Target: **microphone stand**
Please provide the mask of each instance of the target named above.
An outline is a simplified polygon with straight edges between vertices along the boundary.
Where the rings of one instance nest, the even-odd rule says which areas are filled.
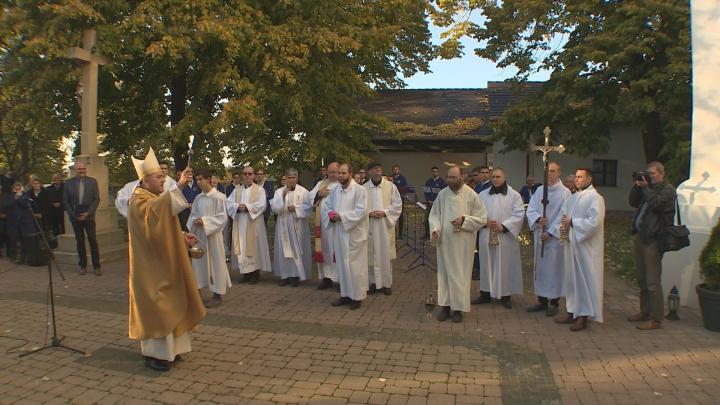
[[[25,196],[22,197],[27,204],[27,209],[32,217],[38,231],[42,237],[42,240],[48,255],[48,286],[49,290],[52,325],[52,332],[51,343],[42,347],[21,354],[17,357],[24,357],[31,354],[43,351],[50,348],[61,348],[73,352],[85,355],[87,354],[80,350],[62,344],[63,337],[58,337],[57,328],[57,324],[55,312],[52,267],[52,263],[55,265],[62,280],[65,281],[65,278],[59,266],[58,266],[46,235],[38,220],[32,207],[33,200]]]

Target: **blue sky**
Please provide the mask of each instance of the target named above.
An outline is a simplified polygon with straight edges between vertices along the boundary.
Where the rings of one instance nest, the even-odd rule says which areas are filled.
[[[498,69],[494,62],[478,57],[473,50],[478,47],[478,42],[465,37],[461,42],[465,47],[463,57],[450,60],[436,59],[430,63],[431,74],[418,74],[406,79],[407,87],[411,89],[428,88],[486,88],[488,81],[501,81],[513,77],[516,72],[514,68]],[[444,29],[431,25],[432,40],[434,44],[441,44],[440,35]],[[549,72],[542,72],[530,76],[530,80],[536,80],[543,81],[549,79]],[[472,17],[473,22],[480,19]]]

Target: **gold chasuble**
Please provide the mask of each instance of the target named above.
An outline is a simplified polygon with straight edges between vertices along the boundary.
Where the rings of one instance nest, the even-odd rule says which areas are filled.
[[[206,315],[187,253],[183,235],[177,217],[173,214],[172,193],[180,190],[166,191],[158,196],[147,190],[139,187],[135,190],[129,205],[128,218],[129,244],[129,338],[141,340],[163,338],[171,334],[177,337],[193,329]]]

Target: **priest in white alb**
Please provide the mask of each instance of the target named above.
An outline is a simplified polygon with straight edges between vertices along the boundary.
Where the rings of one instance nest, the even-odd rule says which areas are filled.
[[[334,260],[332,250],[332,229],[325,229],[322,225],[322,205],[326,202],[331,190],[339,185],[338,176],[339,163],[335,162],[331,162],[327,167],[327,177],[318,181],[314,188],[308,193],[303,204],[304,211],[310,212],[315,208],[314,235],[315,241],[313,255],[313,262],[317,263],[318,272],[318,276],[321,280],[320,286],[316,287],[320,290],[329,289],[337,279],[333,265]]]
[[[134,190],[128,211],[129,255],[129,320],[128,333],[130,338],[140,340],[140,347],[147,366],[158,371],[167,371],[179,355],[191,351],[190,331],[204,318],[205,313],[187,253],[187,247],[196,243],[197,237],[182,232],[176,215],[187,207],[187,202],[180,190],[189,182],[190,171],[184,170],[176,184],[167,189],[163,188],[164,176],[151,148],[144,161],[132,158],[140,183]]]
[[[352,310],[359,308],[362,301],[367,297],[368,283],[368,262],[367,249],[368,227],[367,194],[365,189],[353,180],[353,171],[350,164],[340,164],[339,171],[339,186],[334,188],[331,192],[326,203],[322,205],[322,219],[324,229],[332,229],[333,235],[332,249],[335,261],[334,265],[340,288],[340,298],[332,303],[333,306],[349,305]]]
[[[537,312],[544,311],[546,316],[555,316],[558,312],[559,297],[564,296],[563,257],[564,249],[560,242],[560,223],[565,202],[571,194],[570,190],[566,188],[561,180],[561,169],[558,163],[548,162],[547,183],[548,195],[545,215],[543,217],[543,202],[545,190],[544,185],[538,188],[531,198],[526,211],[528,225],[534,236],[534,289],[538,299],[538,303],[528,308],[526,312]]]
[[[303,206],[308,190],[297,184],[298,178],[298,171],[292,168],[285,170],[284,185],[276,190],[273,198],[270,202],[272,210],[277,216],[274,243],[274,255],[272,267],[273,271],[281,280],[279,285],[297,287],[300,281],[309,279],[311,270],[311,263],[312,257],[309,227],[307,219],[307,210]]]
[[[267,205],[265,192],[263,188],[254,183],[254,169],[247,165],[242,172],[242,184],[234,187],[227,200],[227,212],[232,220],[232,228],[230,233],[231,241],[231,265],[233,270],[239,270],[242,276],[241,281],[255,284],[259,281],[260,271],[272,272],[266,229],[263,216]]]
[[[402,212],[402,200],[396,186],[383,177],[383,167],[378,163],[373,163],[368,166],[367,171],[371,178],[363,185],[367,191],[367,200],[369,223],[368,261],[369,269],[370,294],[380,290],[386,295],[392,295],[392,262],[396,257],[395,234],[395,225]]]
[[[525,215],[524,204],[521,195],[507,184],[504,169],[494,167],[491,178],[492,186],[478,193],[487,210],[487,226],[479,231],[478,240],[478,247],[480,282],[480,296],[474,300],[472,304],[481,304],[490,303],[492,298],[500,299],[503,306],[508,309],[512,308],[511,294],[523,294],[523,285],[519,241],[518,237],[521,231]]]
[[[204,305],[208,308],[219,307],[222,303],[222,297],[232,285],[225,258],[225,252],[223,232],[227,222],[227,211],[226,199],[223,193],[217,191],[212,185],[212,174],[206,169],[196,169],[195,174],[195,180],[201,189],[201,193],[195,197],[187,224],[189,232],[197,236],[199,245],[206,253],[200,258],[192,258],[191,263],[196,276],[199,289],[209,288],[213,294],[212,298]]]
[[[587,318],[591,317],[598,322],[603,322],[604,260],[604,228],[605,206],[604,199],[592,185],[592,170],[583,168],[575,172],[575,181],[577,192],[568,198],[561,222],[563,228],[567,231],[568,239],[564,246],[564,273],[567,316],[556,318],[556,322],[570,324],[570,331],[579,331],[587,328]]]
[[[437,274],[438,288],[437,303],[441,310],[436,314],[438,321],[444,321],[451,317],[453,322],[462,322],[463,317],[462,312],[470,312],[470,299],[471,275],[477,232],[486,222],[486,210],[482,201],[474,190],[464,183],[462,169],[456,165],[447,170],[447,187],[439,192],[432,206],[429,217],[429,225],[432,243],[437,244]]]

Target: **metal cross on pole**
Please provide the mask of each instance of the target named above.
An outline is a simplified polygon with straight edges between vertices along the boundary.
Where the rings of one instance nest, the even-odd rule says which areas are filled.
[[[549,162],[548,155],[552,152],[562,153],[566,150],[562,144],[557,146],[552,146],[550,142],[550,138],[552,130],[547,126],[542,130],[545,137],[544,145],[531,145],[531,150],[542,152],[544,167],[543,196],[542,202],[543,208],[543,218],[546,218],[546,214],[547,206],[549,202],[548,197],[548,178]],[[541,236],[541,258],[544,256],[544,241]],[[544,233],[545,225],[543,225],[541,229],[541,235]]]

